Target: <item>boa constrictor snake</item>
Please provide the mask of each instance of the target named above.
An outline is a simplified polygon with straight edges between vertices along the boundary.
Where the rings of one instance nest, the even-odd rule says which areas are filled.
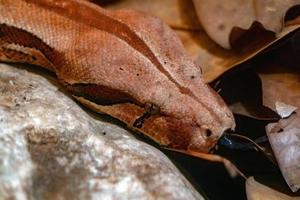
[[[81,103],[98,112],[105,113],[126,123],[130,128],[143,133],[162,146],[184,152],[196,152],[206,157],[206,153],[214,146],[225,130],[234,128],[235,124],[232,114],[221,98],[207,85],[202,81],[201,70],[187,55],[181,42],[174,32],[158,18],[140,12],[128,10],[108,11],[85,0],[0,0],[0,61],[18,63],[25,63],[40,66],[54,72],[62,85]]]

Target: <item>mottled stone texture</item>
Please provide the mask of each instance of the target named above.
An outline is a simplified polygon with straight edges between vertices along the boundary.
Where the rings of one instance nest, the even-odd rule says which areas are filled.
[[[1,63],[0,71],[0,199],[115,199],[166,199],[190,200],[202,198],[169,160],[166,156],[154,148],[133,138],[127,131],[109,123],[101,121],[83,111],[75,102],[60,91],[53,83],[39,75]]]

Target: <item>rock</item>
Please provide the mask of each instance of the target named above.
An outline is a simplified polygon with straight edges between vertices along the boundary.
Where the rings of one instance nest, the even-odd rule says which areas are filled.
[[[1,63],[0,68],[0,193],[0,199],[103,199],[136,199],[140,200],[147,199],[178,199],[182,200],[203,199],[201,195],[197,192],[165,155],[153,147],[137,140],[127,131],[115,125],[102,121],[96,117],[88,114],[71,99],[60,91],[57,86],[41,76],[28,71],[7,65]]]

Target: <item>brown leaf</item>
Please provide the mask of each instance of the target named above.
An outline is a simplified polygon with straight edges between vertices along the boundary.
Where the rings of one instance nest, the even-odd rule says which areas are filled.
[[[259,23],[255,22],[252,25],[249,30],[245,31],[241,35],[235,42],[235,47],[230,50],[226,50],[213,43],[203,31],[198,31],[199,37],[198,47],[199,51],[199,55],[196,60],[198,65],[202,67],[203,71],[203,75],[206,82],[211,82],[218,78],[224,73],[229,70],[238,66],[250,60],[256,56],[268,51],[276,47],[278,43],[285,40],[293,34],[300,27],[298,18],[294,16],[296,14],[290,14],[286,25],[280,33],[274,34],[270,32],[265,31]],[[298,6],[296,10],[295,13],[299,11]],[[237,29],[236,33],[239,31],[244,31]],[[195,36],[193,36],[194,41],[195,40]]]
[[[281,59],[280,56],[282,57],[284,53],[287,54],[293,54],[292,50],[287,48],[281,48],[278,53],[272,55],[264,58],[264,61],[259,64],[257,70],[262,83],[262,92],[263,104],[278,113],[282,117],[286,117],[290,115],[296,108],[300,108],[300,71],[296,66],[291,66],[293,62],[297,63],[297,60],[290,58],[285,58]]]
[[[175,28],[195,30],[200,29],[200,24],[196,15],[193,4],[192,0],[162,0],[164,1],[158,0],[143,0],[142,2],[139,0],[124,0],[122,1],[118,1],[114,3],[107,4],[105,7],[112,10],[125,8],[128,9],[133,9],[145,12],[152,14],[161,18],[168,24],[172,27]]]
[[[293,192],[296,192],[300,187],[300,169],[299,165],[300,161],[300,111],[298,110],[297,112],[286,119],[282,119],[277,123],[273,123],[269,124],[266,128],[267,134],[272,148],[282,173],[286,181]]]
[[[239,48],[228,50],[224,49],[218,45],[213,42],[203,30],[195,31],[190,31],[178,30],[176,31],[190,55],[202,69],[205,82],[211,82],[218,78],[224,73],[229,70],[251,59],[257,55],[262,53],[275,46],[279,41],[283,40],[300,27],[299,25],[289,26],[284,29],[276,38],[272,33],[264,31],[256,27],[260,25],[256,24],[251,32],[244,36],[242,41],[249,41],[249,44],[240,45]],[[247,38],[251,37],[250,38],[254,35],[260,35],[260,37],[253,40]]]
[[[268,107],[272,109],[282,116],[282,117],[286,117],[286,115],[279,111],[281,106],[284,106],[284,104],[300,108],[300,85],[299,74],[294,73],[289,70],[285,70],[285,71],[277,73],[260,73],[259,75],[262,81],[263,97],[263,104]],[[285,106],[287,110],[289,106]]]
[[[230,41],[230,36],[234,27],[237,27],[244,30],[248,30],[252,25],[256,21],[262,24],[265,29],[272,31],[276,33],[281,33],[283,26],[283,19],[286,11],[294,5],[299,4],[300,2],[299,0],[294,0],[278,1],[274,0],[270,1],[252,0],[253,1],[245,0],[229,0],[225,1],[213,0],[208,1],[202,0],[194,0],[194,2],[199,19],[202,25],[210,37],[217,43],[221,46],[227,49],[231,49],[232,45]]]
[[[258,119],[278,120],[278,116],[275,117],[273,112],[270,112],[271,109],[282,117],[287,117],[300,106],[300,70],[295,63],[299,63],[298,54],[299,56],[299,30],[281,45],[280,43],[280,47],[254,59],[247,65],[242,65],[238,71],[229,73],[218,81],[218,85],[217,90],[221,90],[219,94],[223,97],[234,113],[239,114]],[[247,68],[256,68],[256,71],[250,70],[243,70],[242,67]],[[268,107],[269,109],[265,108],[264,106]]]

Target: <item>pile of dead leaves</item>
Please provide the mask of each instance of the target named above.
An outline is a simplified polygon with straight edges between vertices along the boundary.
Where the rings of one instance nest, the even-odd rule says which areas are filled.
[[[235,116],[245,116],[257,121],[262,121],[266,124],[265,137],[269,147],[261,147],[264,153],[269,152],[269,156],[275,158],[279,168],[285,180],[292,192],[297,192],[300,187],[300,69],[300,10],[300,0],[276,0],[270,1],[252,0],[229,0],[225,1],[213,0],[208,1],[202,0],[133,0],[111,1],[93,1],[109,9],[117,9],[130,8],[150,13],[161,18],[175,30],[180,37],[188,52],[202,69],[204,79],[213,86],[229,105]],[[253,140],[257,139],[255,135],[247,134]]]

